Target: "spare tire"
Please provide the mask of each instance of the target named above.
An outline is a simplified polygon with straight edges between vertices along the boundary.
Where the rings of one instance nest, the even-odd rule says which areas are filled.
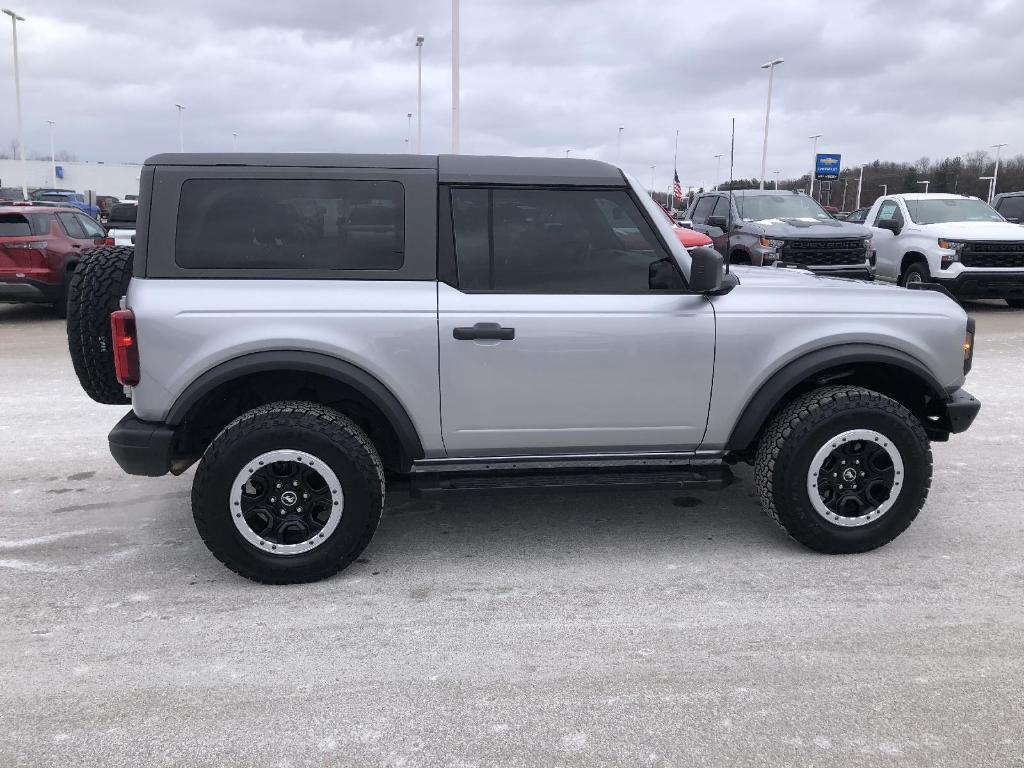
[[[129,246],[103,246],[85,251],[71,276],[68,291],[67,333],[70,354],[76,374],[83,389],[95,401],[106,404],[123,404],[131,402],[115,375],[110,320],[111,313],[120,308],[120,298],[126,294],[133,267],[134,248]]]

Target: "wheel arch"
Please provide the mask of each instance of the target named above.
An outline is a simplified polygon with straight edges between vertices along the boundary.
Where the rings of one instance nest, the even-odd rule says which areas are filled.
[[[929,405],[934,400],[945,401],[949,396],[926,366],[909,354],[900,350],[873,344],[847,344],[813,351],[787,363],[769,377],[746,403],[726,445],[726,451],[742,452],[752,448],[767,425],[778,411],[796,397],[816,387],[831,383],[853,383],[873,389],[902,403],[925,423],[930,414]]]
[[[422,458],[424,452],[418,432],[407,410],[389,388],[375,376],[357,365],[323,353],[295,350],[270,350],[243,355],[221,363],[199,376],[178,396],[165,417],[165,423],[180,433],[178,442],[190,463],[212,438],[211,429],[217,432],[243,411],[278,400],[298,398],[311,400],[324,405],[340,404],[339,409],[351,416],[367,431],[383,457],[390,457],[390,468],[405,469],[411,460]]]
[[[900,276],[902,276],[910,265],[916,262],[921,262],[925,264],[927,268],[931,271],[927,256],[919,251],[911,250],[904,253],[900,263]]]

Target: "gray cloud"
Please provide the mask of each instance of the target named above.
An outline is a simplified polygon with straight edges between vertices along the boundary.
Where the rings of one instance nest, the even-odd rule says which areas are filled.
[[[605,0],[462,0],[462,150],[470,153],[573,154],[614,160],[617,128],[624,125],[623,163],[646,182],[653,163],[659,189],[669,184],[674,132],[679,129],[679,171],[684,183],[714,183],[716,152],[728,152],[730,117],[737,117],[736,176],[759,174],[766,80],[759,64],[777,55],[787,58],[776,74],[768,168],[793,177],[810,165],[810,133],[824,133],[819,149],[842,152],[849,162],[962,154],[1000,141],[1019,142],[1008,151],[1024,151],[1024,92],[1018,86],[1024,51],[1015,41],[1024,25],[1024,4],[1003,0],[967,4],[945,0],[831,4],[750,0],[693,5]],[[11,0],[28,21],[19,27],[27,147],[41,153],[48,147],[46,119],[57,120],[58,145],[87,160],[140,160],[153,153],[177,149],[175,101],[184,102],[187,150],[229,150],[232,130],[240,133],[240,150],[402,152],[407,112],[415,110],[415,33],[424,33],[424,152],[448,151],[450,125],[450,1],[405,3],[294,0],[286,5],[226,0],[120,4]],[[5,23],[0,38],[0,143],[15,136],[10,38]]]

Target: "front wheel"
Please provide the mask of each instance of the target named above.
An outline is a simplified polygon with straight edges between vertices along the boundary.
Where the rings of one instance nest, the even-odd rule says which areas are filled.
[[[927,264],[920,262],[915,262],[910,264],[900,277],[899,284],[905,287],[917,283],[929,282],[931,279],[929,270]]]
[[[760,443],[755,462],[755,477],[763,508],[795,539],[815,551],[831,554],[865,552],[887,544],[910,526],[925,502],[931,481],[932,459],[928,439],[918,419],[901,404],[872,390],[851,386],[829,386],[807,393],[786,406],[772,421]]]
[[[380,521],[385,493],[383,469],[378,454],[364,432],[351,420],[335,410],[307,402],[279,402],[253,409],[234,420],[216,437],[203,456],[193,480],[192,501],[195,525],[210,551],[230,569],[251,580],[272,584],[302,583],[324,579],[347,567],[366,548]]]

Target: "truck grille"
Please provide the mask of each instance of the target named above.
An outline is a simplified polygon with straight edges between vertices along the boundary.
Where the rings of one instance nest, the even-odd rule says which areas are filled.
[[[843,239],[835,240],[813,239],[801,239],[797,240],[788,240],[780,253],[783,261],[810,267],[819,266],[862,266],[866,259],[865,241],[861,239]]]
[[[961,254],[961,263],[966,267],[995,268],[1024,268],[1024,241],[1016,242],[967,242]]]

